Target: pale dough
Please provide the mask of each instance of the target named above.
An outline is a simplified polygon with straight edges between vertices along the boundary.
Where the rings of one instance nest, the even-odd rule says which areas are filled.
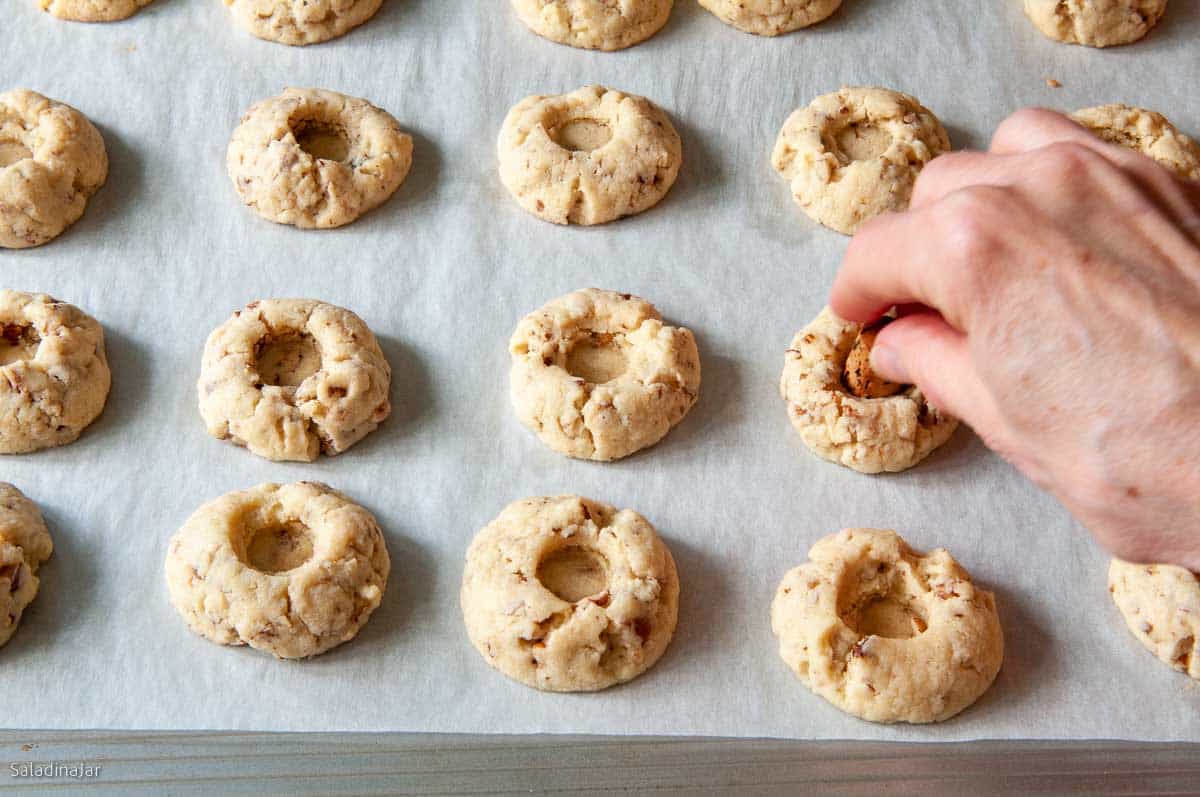
[[[842,5],[842,0],[699,0],[701,5],[727,24],[746,32],[766,36],[775,36],[813,25],[831,16]]]
[[[520,18],[532,31],[552,41],[580,48],[610,51],[627,48],[651,37],[667,23],[674,0],[511,0]]]
[[[76,307],[45,295],[3,289],[0,293],[0,454],[26,453],[72,442],[102,413],[111,385],[111,376],[106,357],[103,329],[97,321]]]
[[[1066,43],[1100,47],[1128,44],[1141,39],[1155,26],[1166,10],[1168,0],[1025,0],[1025,12],[1038,29],[1049,38]]]
[[[500,179],[521,207],[540,218],[558,224],[594,225],[641,212],[657,204],[673,186],[682,162],[681,139],[664,112],[646,98],[591,85],[566,95],[527,97],[511,109],[502,126],[498,143]]]
[[[386,201],[404,181],[412,163],[412,139],[389,114],[365,100],[325,90],[287,88],[281,95],[257,103],[245,113],[227,148],[227,171],[240,198],[265,219],[302,228],[330,228],[345,225]]]
[[[257,38],[295,46],[300,46],[323,42],[340,36],[370,19],[381,6],[383,0],[224,0],[242,26]]]
[[[460,599],[469,638],[488,664],[524,684],[548,691],[594,691],[633,679],[654,665],[669,645],[677,621],[679,582],[671,554],[646,518],[631,510],[621,510],[581,497],[568,495],[515,501],[476,535],[467,552]]]
[[[929,723],[947,720],[975,702],[993,683],[1003,660],[1004,639],[992,592],[975,587],[966,571],[942,548],[923,556],[911,550],[893,530],[847,529],[818,541],[809,552],[810,561],[788,572],[779,587],[771,609],[772,630],[779,640],[781,657],[807,687],[843,711],[873,722]]]
[[[152,0],[37,0],[41,9],[60,19],[72,21],[89,22],[108,22],[117,21],[128,18]]]
[[[838,318],[829,308],[825,308],[813,322],[796,334],[786,354],[780,387],[792,423],[806,445],[817,455],[860,472],[902,471],[915,465],[948,440],[958,424],[957,420],[932,406],[917,386],[906,386],[899,393],[879,398],[854,396],[844,382],[847,358],[861,330],[861,325]]]
[[[19,89],[0,94],[0,248],[23,248],[41,245],[55,238],[82,215],[88,200],[105,182],[108,171],[108,160],[104,142],[99,132],[83,114],[71,107],[28,90]]]
[[[1182,133],[1166,118],[1157,112],[1121,104],[1109,104],[1080,110],[1071,115],[1072,119],[1105,141],[1122,146],[1148,156],[1185,179],[1200,180],[1200,145]]]
[[[40,565],[51,556],[53,549],[52,540],[43,518],[37,506],[13,485],[0,481],[0,645],[7,643],[19,625],[24,610],[37,594],[39,583],[36,573]]]
[[[253,302],[212,332],[206,344],[198,383],[199,407],[210,435],[229,440],[271,460],[314,461],[320,453],[341,454],[376,428],[391,412],[389,397],[391,370],[373,333],[357,315],[346,309],[315,300],[272,299]]]
[[[700,382],[700,360],[692,332],[685,328],[665,325],[655,307],[640,297],[596,289],[583,289],[555,299],[521,320],[508,343],[512,361],[510,376],[511,399],[519,419],[555,451],[573,457],[606,461],[620,458],[657,443],[685,416],[697,399]]]
[[[285,659],[313,657],[354,638],[380,603],[388,580],[390,561],[381,529],[371,513],[326,485],[312,481],[283,485],[270,483],[228,494],[199,507],[169,542],[166,564],[166,578],[172,604],[194,632],[222,645],[247,645]]]
[[[794,112],[786,121],[775,144],[771,162],[778,173],[788,181],[795,201],[816,221],[842,233],[852,234],[862,223],[879,214],[907,209],[915,181],[924,165],[950,148],[949,136],[936,116],[911,96],[886,89],[866,87],[843,87],[839,91],[815,98],[810,105]]]
[[[1200,681],[1200,576],[1180,567],[1160,564],[1144,565],[1112,559],[1108,577],[1110,592],[1129,629],[1142,645],[1164,663]]]

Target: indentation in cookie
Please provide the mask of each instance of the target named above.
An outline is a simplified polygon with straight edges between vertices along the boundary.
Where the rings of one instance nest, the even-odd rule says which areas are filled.
[[[341,126],[320,120],[310,119],[301,119],[292,121],[293,134],[300,148],[314,158],[343,163],[348,161],[350,144],[345,131]]]
[[[609,125],[603,121],[592,118],[577,118],[567,120],[552,127],[548,131],[548,135],[558,146],[571,151],[581,151],[586,152],[598,149],[607,144],[612,138],[612,131]]]
[[[892,137],[888,132],[869,122],[851,123],[835,133],[835,146],[830,147],[843,162],[872,160],[882,155],[891,145]]]
[[[267,338],[260,342],[256,356],[255,366],[264,384],[282,387],[296,387],[321,368],[322,359],[319,344],[310,336],[303,333],[289,333]]]
[[[30,360],[34,358],[41,340],[40,336],[32,326],[10,323],[4,323],[0,329],[0,366],[8,365],[20,361]]]
[[[597,552],[577,545],[570,545],[551,552],[539,562],[536,577],[545,588],[564,601],[574,603],[587,597],[605,593],[608,584],[607,563],[603,556]]]
[[[0,168],[3,168],[28,158],[32,157],[32,151],[20,141],[16,139],[0,136]]]
[[[927,622],[918,610],[912,605],[893,596],[884,596],[870,601],[858,610],[853,627],[859,634],[890,638],[904,639],[914,637],[925,631]]]
[[[311,530],[304,524],[298,521],[289,521],[281,524],[275,524],[251,530],[245,545],[243,560],[247,566],[263,573],[272,574],[284,573],[301,566],[313,557],[313,544]]]
[[[620,377],[628,369],[628,363],[625,353],[614,335],[610,333],[594,333],[572,345],[567,357],[566,369],[571,375],[593,384],[604,384]]]

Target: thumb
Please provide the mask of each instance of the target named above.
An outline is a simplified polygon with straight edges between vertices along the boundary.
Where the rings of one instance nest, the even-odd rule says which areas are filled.
[[[937,312],[922,310],[899,318],[881,329],[871,353],[871,366],[881,376],[896,383],[917,385],[934,406],[963,420],[986,440],[999,440],[1005,424],[998,411],[995,399],[980,378],[970,354],[966,336],[949,325]]]

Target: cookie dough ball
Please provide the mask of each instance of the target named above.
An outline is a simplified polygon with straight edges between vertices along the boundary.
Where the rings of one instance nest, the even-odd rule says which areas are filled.
[[[72,21],[89,22],[109,22],[127,19],[152,0],[38,0],[41,9],[60,19]]]
[[[111,384],[111,376],[106,357],[103,329],[97,321],[76,307],[46,295],[0,289],[0,454],[18,454],[71,443],[102,413]]]
[[[771,157],[775,170],[788,181],[795,201],[816,221],[841,233],[852,234],[861,224],[880,213],[906,210],[918,175],[926,163],[951,149],[948,135],[937,117],[911,96],[881,88],[843,87],[839,91],[816,98],[810,105],[794,112],[783,126]]]
[[[1108,104],[1078,111],[1070,116],[1073,120],[1107,142],[1119,145],[1148,156],[1185,179],[1200,180],[1200,145],[1182,133],[1164,116],[1153,111],[1120,104]]]
[[[1145,648],[1166,664],[1200,681],[1200,576],[1180,567],[1165,565],[1141,565],[1113,559],[1109,572],[1109,590],[1129,629]]]
[[[949,719],[975,702],[993,683],[1003,660],[1003,636],[993,594],[974,585],[967,573],[944,548],[922,556],[912,550],[894,530],[848,529],[820,540],[809,552],[810,561],[788,572],[779,587],[771,609],[772,630],[780,643],[780,655],[806,686],[846,713],[874,722],[930,723]]]
[[[36,573],[40,565],[51,556],[53,548],[51,537],[38,507],[13,485],[0,481],[0,645],[7,643],[19,624],[24,610],[37,594],[39,583]]]
[[[108,160],[103,139],[88,119],[76,109],[28,90],[19,89],[0,94],[0,248],[24,248],[41,245],[55,238],[83,214],[88,199],[105,181],[108,171]]]
[[[764,36],[776,36],[813,25],[829,17],[841,6],[842,0],[699,0],[701,5],[727,24],[746,32]]]
[[[564,95],[527,97],[511,109],[500,132],[498,147],[500,179],[522,207],[539,218],[558,224],[596,225],[641,212],[657,204],[673,186],[682,162],[682,141],[664,112],[646,98],[592,85]]]
[[[869,353],[877,328],[864,330],[862,325],[840,319],[826,307],[813,322],[796,334],[787,352],[781,379],[781,393],[787,405],[789,417],[804,442],[816,455],[863,473],[894,472],[913,467],[949,439],[959,422],[931,405],[917,386],[889,384],[869,370]]]
[[[1132,43],[1142,38],[1155,26],[1166,10],[1168,0],[1024,0],[1025,12],[1039,30],[1048,37],[1058,41],[1101,48]]]
[[[228,494],[201,506],[171,539],[166,560],[166,577],[172,603],[194,633],[223,645],[247,645],[280,658],[295,659],[315,656],[354,638],[380,603],[387,584],[390,562],[382,532],[373,514],[330,487],[313,481],[283,485],[267,484]]]
[[[603,461],[618,459],[657,443],[686,415],[697,399],[700,382],[700,360],[692,332],[685,328],[665,325],[655,307],[640,297],[596,289],[582,289],[555,299],[521,320],[508,343],[513,365],[510,372],[511,399],[519,419],[551,449],[571,457]]]
[[[240,24],[256,38],[297,46],[319,43],[338,37],[369,20],[381,6],[382,0],[224,0]]]
[[[594,0],[511,0],[520,19],[534,32],[552,41],[580,48],[610,51],[624,49],[650,38],[664,26],[670,16],[673,0]]]
[[[239,197],[262,217],[275,222],[303,228],[334,228],[350,223],[388,199],[404,181],[412,162],[412,140],[393,117],[365,100],[325,90],[288,88],[280,95],[252,105],[233,134],[227,150],[227,170]]]
[[[345,451],[375,429],[391,412],[389,397],[391,371],[375,337],[362,319],[347,309],[316,300],[272,299],[251,302],[210,334],[205,347],[198,386],[200,410],[210,434],[219,439],[228,439],[269,460],[314,461],[320,452],[332,457]]]
[[[676,625],[679,584],[672,556],[649,522],[633,510],[622,510],[575,495],[524,499],[511,504],[477,534],[468,550],[460,598],[469,638],[488,664],[521,683],[547,691],[595,691],[636,678],[656,663],[669,644]]]

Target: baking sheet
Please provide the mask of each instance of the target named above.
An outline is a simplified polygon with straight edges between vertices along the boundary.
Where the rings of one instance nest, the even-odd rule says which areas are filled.
[[[217,1],[158,0],[126,23],[93,26],[58,22],[27,1],[8,3],[0,35],[0,86],[28,86],[83,109],[104,133],[112,172],[79,224],[45,248],[0,252],[0,285],[50,292],[93,313],[107,328],[115,385],[104,416],[73,446],[0,461],[0,478],[16,483],[43,506],[57,546],[36,601],[1,656],[3,727],[625,733],[927,740],[1029,737],[1200,740],[1200,686],[1155,661],[1125,630],[1105,588],[1106,557],[1066,513],[963,430],[919,468],[894,476],[863,476],[812,457],[790,428],[776,383],[791,336],[820,310],[847,240],[804,218],[768,162],[776,132],[790,111],[842,83],[883,85],[914,93],[942,117],[957,147],[980,147],[1007,112],[1032,103],[1072,108],[1118,100],[1165,111],[1183,129],[1200,133],[1200,3],[1177,0],[1148,41],[1106,52],[1053,44],[1031,28],[1016,0],[850,0],[827,24],[773,41],[738,33],[685,0],[656,39],[618,55],[578,51],[533,37],[501,0],[389,0],[371,23],[330,44],[299,50],[251,39]],[[463,555],[473,533],[519,496],[574,492],[640,511],[656,524],[677,558],[683,588],[677,635],[662,662],[635,682],[594,695],[540,695],[489,669],[469,644],[457,606]],[[1008,652],[996,685],[969,712],[936,727],[882,727],[854,720],[807,691],[778,658],[767,615],[777,581],[819,537],[848,525],[897,528],[915,547],[947,546],[999,599]],[[307,663],[280,662],[250,650],[219,647],[189,633],[168,602],[161,568],[169,536],[202,501],[261,481],[326,480],[373,510],[385,528],[394,568],[384,602],[356,641]],[[704,366],[700,402],[659,446],[616,464],[581,463],[553,454],[515,420],[508,403],[506,341],[519,316],[566,291],[591,285],[638,293],[696,332]],[[274,464],[205,435],[193,392],[204,338],[238,306],[265,296],[312,296],[354,308],[376,331],[394,370],[393,417],[347,455],[310,464]],[[666,108],[685,140],[685,164],[673,192],[652,212],[596,229],[556,228],[521,212],[496,178],[494,139],[507,108],[527,94],[568,91],[594,81],[649,96]],[[245,107],[290,85],[325,87],[368,98],[393,113],[416,138],[413,172],[391,202],[338,231],[304,232],[263,221],[238,203],[223,167],[226,140]]]

